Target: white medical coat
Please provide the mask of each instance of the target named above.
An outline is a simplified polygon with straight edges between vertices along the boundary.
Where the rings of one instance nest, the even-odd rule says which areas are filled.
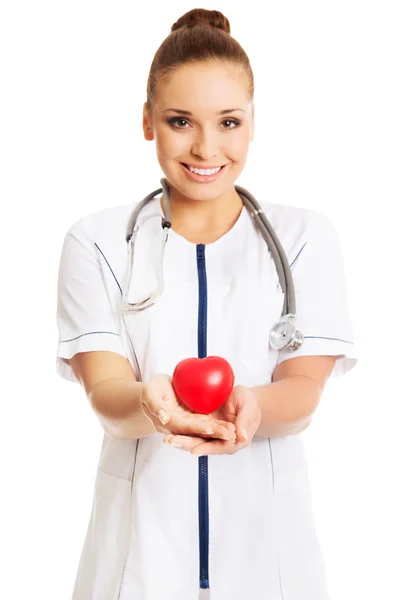
[[[347,306],[343,262],[338,235],[329,218],[315,211],[263,202],[263,209],[284,247],[294,279],[296,298],[297,326],[306,338],[297,352],[275,351],[269,347],[269,329],[282,313],[283,297],[273,259],[245,206],[235,224],[224,236],[204,247],[207,313],[207,355],[220,355],[230,362],[235,374],[235,383],[251,387],[270,383],[274,369],[281,361],[307,355],[338,355],[333,375],[344,374],[357,363],[352,325]],[[162,444],[163,435],[156,433],[140,440],[115,440],[104,434],[94,492],[93,507],[75,583],[73,600],[199,600],[199,488],[198,457]],[[328,600],[325,567],[315,527],[305,454],[301,434],[276,438],[254,437],[251,445],[233,455],[208,456],[209,596],[212,600]],[[196,254],[197,246],[170,229],[163,266],[165,287],[161,299],[150,308],[124,317],[131,339],[130,343],[120,315],[121,288],[127,274],[126,228],[134,205],[125,205],[96,212],[75,222],[66,233],[59,269],[57,320],[59,335],[56,370],[65,379],[77,382],[68,361],[76,352],[113,351],[129,359],[138,379],[149,381],[156,373],[172,374],[177,363],[184,358],[198,356],[199,275]],[[162,207],[158,197],[150,201],[139,215],[139,224],[150,215],[157,215],[144,223],[137,239],[133,284],[130,292],[133,300],[140,300],[157,287],[156,269],[159,256]]]

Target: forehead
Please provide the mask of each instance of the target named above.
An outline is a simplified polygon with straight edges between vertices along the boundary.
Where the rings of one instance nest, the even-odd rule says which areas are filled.
[[[157,103],[160,110],[172,107],[193,112],[206,109],[217,112],[234,106],[245,110],[249,101],[247,76],[242,66],[229,63],[207,62],[209,63],[193,63],[180,66],[175,69],[157,84]]]

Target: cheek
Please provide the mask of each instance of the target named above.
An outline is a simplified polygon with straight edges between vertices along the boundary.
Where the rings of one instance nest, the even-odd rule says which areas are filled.
[[[159,133],[156,138],[157,148],[157,152],[160,157],[170,158],[174,158],[182,154],[182,151],[186,149],[188,143],[187,138],[185,141],[186,136],[178,135],[166,130]]]
[[[247,155],[249,146],[248,139],[245,135],[245,137],[231,139],[230,144],[226,147],[225,152],[226,156],[230,158],[232,161],[239,162],[244,161]]]
[[[192,145],[193,141],[189,135],[180,135],[167,129],[160,128],[156,133],[156,138],[157,154],[160,161],[167,159],[173,159],[186,154]],[[220,141],[220,152],[233,161],[238,162],[245,160],[247,155],[250,139],[250,133],[248,128],[243,127],[233,134],[225,134]]]

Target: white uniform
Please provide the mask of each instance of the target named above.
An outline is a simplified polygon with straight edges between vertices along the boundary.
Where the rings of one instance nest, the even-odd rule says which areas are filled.
[[[147,382],[157,373],[171,374],[179,360],[198,356],[201,343],[209,356],[218,355],[229,361],[235,374],[235,383],[251,387],[270,383],[276,365],[286,359],[308,355],[338,355],[333,375],[344,374],[357,363],[351,321],[348,313],[342,256],[337,234],[329,218],[315,211],[269,203],[261,204],[287,255],[295,282],[297,326],[306,337],[303,346],[295,353],[273,351],[269,345],[269,330],[282,312],[283,295],[271,254],[245,206],[233,227],[213,244],[196,245],[170,229],[163,266],[165,286],[161,299],[150,308],[125,317],[137,358],[137,364],[120,315],[121,289],[127,270],[126,228],[134,205],[117,206],[82,218],[69,229],[63,247],[59,272],[57,321],[60,334],[57,357],[57,371],[63,378],[77,382],[67,360],[80,351],[113,351],[127,358],[138,376]],[[202,473],[201,491],[206,493],[209,508],[199,516],[199,458],[162,444],[163,435],[156,433],[142,440],[115,440],[105,435],[100,457],[91,516],[74,589],[73,600],[198,600],[200,587],[199,533],[208,536],[203,562],[210,600],[328,600],[324,563],[315,529],[306,462],[301,435],[271,438],[255,436],[250,446],[232,455],[208,456],[208,474]],[[139,301],[157,287],[155,272],[159,251],[160,218],[152,218],[142,226],[135,251],[135,277],[130,296]],[[139,216],[139,223],[150,214],[162,214],[159,196],[148,203]],[[207,318],[199,326],[199,312]]]

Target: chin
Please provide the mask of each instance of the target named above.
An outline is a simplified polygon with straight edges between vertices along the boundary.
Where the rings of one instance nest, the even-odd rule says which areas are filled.
[[[207,183],[202,183],[189,180],[179,165],[176,169],[169,169],[164,171],[165,177],[170,187],[174,189],[183,196],[195,200],[210,200],[231,190],[235,183],[235,181],[239,175],[236,164],[234,168],[231,162],[229,168],[230,172],[228,177],[222,175],[221,180],[217,180]]]
[[[184,183],[179,182],[176,186],[172,185],[181,195],[194,200],[211,200],[222,195],[232,189],[233,184],[228,183],[220,184],[217,183],[213,184],[199,184],[194,182]]]

